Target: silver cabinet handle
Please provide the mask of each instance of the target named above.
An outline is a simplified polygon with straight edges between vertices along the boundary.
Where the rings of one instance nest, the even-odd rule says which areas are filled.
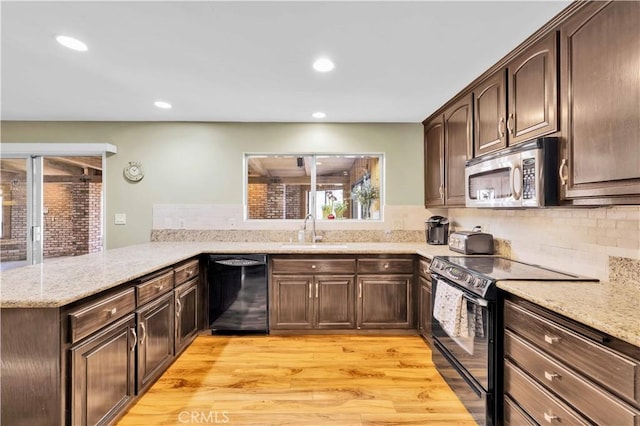
[[[384,269],[388,269],[389,267],[389,263],[385,263],[383,266]]]
[[[312,289],[313,284],[310,280],[309,285],[309,298],[313,298],[313,294]]]
[[[442,183],[439,187],[439,194],[441,199],[444,199],[444,186]]]
[[[314,263],[311,267],[311,269],[316,269],[316,265]]]
[[[507,128],[510,134],[513,135],[515,134],[514,126],[515,116],[514,118],[514,113],[511,113],[507,121]]]
[[[545,371],[544,374],[545,379],[549,381],[552,381],[560,377],[560,375],[556,373],[552,373]]]
[[[563,169],[566,171],[568,167],[567,159],[563,158],[559,167],[559,171],[558,172],[560,181],[562,186],[566,186],[568,179],[568,175],[563,173]]]
[[[117,310],[117,307],[112,307],[114,308],[108,308],[104,309],[104,312],[108,315],[106,316],[111,317],[116,314]]]
[[[545,333],[544,338],[545,342],[549,344],[553,344],[558,342],[559,340],[560,342],[560,338],[555,336],[550,336],[546,334]]]
[[[545,412],[546,413],[543,413],[545,421],[549,423],[560,420],[559,419],[559,417],[555,415],[549,414]]]
[[[359,289],[358,298],[362,298],[362,282],[359,282]]]
[[[140,325],[142,331],[140,339],[140,344],[143,345],[147,335],[145,322],[141,322]]]
[[[500,137],[501,138],[505,136],[505,121],[504,117],[501,117],[497,127],[498,133],[498,134]]]
[[[155,285],[156,290],[160,291],[163,290],[164,286],[164,284],[159,284],[161,285]]]
[[[186,273],[187,277],[191,277],[194,273],[194,270],[187,270]]]
[[[133,336],[134,340],[132,347],[131,346],[130,351],[134,351],[138,341],[137,332],[136,334],[135,328],[131,327],[130,330]]]
[[[178,318],[182,310],[182,306],[180,300],[178,299],[176,299],[176,315]]]
[[[315,287],[315,298],[317,299],[319,296],[319,286],[317,281],[316,280]]]

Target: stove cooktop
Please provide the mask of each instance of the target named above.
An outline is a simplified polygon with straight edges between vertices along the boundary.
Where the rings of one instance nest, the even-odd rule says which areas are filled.
[[[436,256],[431,264],[431,270],[463,287],[472,292],[485,297],[494,293],[495,282],[502,280],[548,281],[597,281],[596,279],[554,270],[536,265],[532,265],[499,257],[487,256]]]

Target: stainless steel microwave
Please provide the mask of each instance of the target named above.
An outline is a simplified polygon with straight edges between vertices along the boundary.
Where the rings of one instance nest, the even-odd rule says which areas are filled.
[[[509,208],[556,206],[559,201],[558,170],[559,142],[557,137],[547,137],[533,140],[498,152],[475,158],[466,162],[465,173],[465,203],[466,207]]]

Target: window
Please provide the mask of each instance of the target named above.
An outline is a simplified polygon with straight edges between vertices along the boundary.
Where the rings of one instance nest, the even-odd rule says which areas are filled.
[[[372,219],[381,219],[382,204],[383,162],[383,154],[246,154],[245,159],[246,180],[245,202],[247,219],[303,219],[310,213],[319,220]]]

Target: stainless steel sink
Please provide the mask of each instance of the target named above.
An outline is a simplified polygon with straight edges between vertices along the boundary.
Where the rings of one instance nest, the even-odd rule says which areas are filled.
[[[284,244],[279,247],[286,249],[346,249],[348,246],[345,244],[333,244],[329,243],[311,244],[289,243],[291,244]]]

